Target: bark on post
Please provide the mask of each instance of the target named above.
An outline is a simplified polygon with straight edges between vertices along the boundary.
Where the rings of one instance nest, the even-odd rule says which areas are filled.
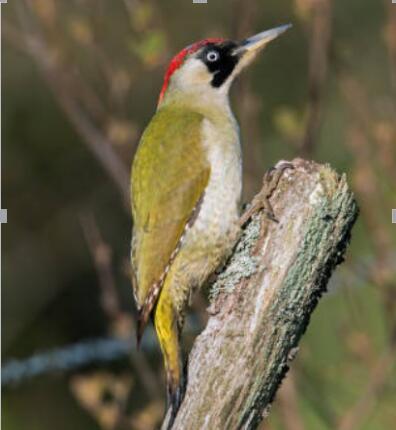
[[[254,429],[267,414],[276,392],[297,350],[298,343],[307,326],[310,316],[327,285],[330,275],[343,258],[358,211],[354,198],[347,185],[345,175],[340,176],[328,166],[297,159],[292,162],[295,168],[285,171],[270,200],[279,224],[269,220],[260,212],[248,223],[231,259],[212,287],[210,317],[206,329],[197,337],[189,358],[187,391],[172,429]],[[163,429],[167,426],[164,420]]]

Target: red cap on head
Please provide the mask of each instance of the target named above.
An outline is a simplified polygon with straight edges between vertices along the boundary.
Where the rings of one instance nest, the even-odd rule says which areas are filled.
[[[214,43],[220,43],[224,41],[224,39],[218,38],[209,38],[195,43],[185,48],[176,55],[171,61],[165,74],[164,81],[160,94],[159,99],[159,104],[161,102],[169,85],[169,82],[174,72],[179,69],[179,68],[183,63],[187,55],[192,54],[197,51],[202,47],[209,44]]]

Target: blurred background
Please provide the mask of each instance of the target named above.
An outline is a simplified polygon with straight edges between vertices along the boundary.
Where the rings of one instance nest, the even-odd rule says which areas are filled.
[[[119,358],[100,363],[86,357],[64,366],[65,371],[45,372],[34,378],[20,377],[14,384],[2,382],[2,425],[4,430],[88,429],[155,429],[163,416],[165,393],[161,356],[150,329],[142,352],[120,347],[133,335],[135,310],[130,286],[128,258],[131,227],[128,198],[129,167],[141,133],[154,112],[165,69],[171,57],[189,43],[211,36],[239,38],[291,21],[294,28],[273,43],[235,85],[232,92],[233,106],[242,127],[246,202],[259,190],[264,171],[279,160],[301,156],[330,164],[347,175],[361,209],[346,260],[333,277],[327,295],[321,300],[300,346],[299,354],[275,401],[272,411],[261,430],[352,429],[378,430],[396,428],[396,375],[394,364],[396,345],[396,225],[391,225],[391,209],[396,207],[396,5],[389,0],[266,0],[208,0],[208,4],[192,4],[192,0],[12,0],[2,7],[3,207],[8,208],[9,222],[3,227],[2,316],[2,363],[79,343],[89,351],[88,340],[110,338],[120,342],[104,350]],[[190,345],[194,334],[205,325],[205,297],[195,300],[185,342]],[[40,360],[29,363],[37,371]]]

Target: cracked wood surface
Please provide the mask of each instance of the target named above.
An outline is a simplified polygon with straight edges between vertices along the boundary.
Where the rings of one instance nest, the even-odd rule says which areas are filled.
[[[342,261],[358,211],[356,203],[344,176],[340,176],[327,165],[322,165],[296,158],[292,162],[294,169],[285,170],[276,189],[271,196],[270,201],[278,223],[269,220],[263,212],[257,213],[247,224],[230,260],[211,288],[210,318],[204,331],[197,337],[189,357],[186,395],[172,427],[173,430],[230,429],[254,429],[267,414],[276,392],[297,350],[297,345],[308,324],[310,316],[327,285],[330,276],[337,265]],[[162,428],[166,428],[169,412]]]

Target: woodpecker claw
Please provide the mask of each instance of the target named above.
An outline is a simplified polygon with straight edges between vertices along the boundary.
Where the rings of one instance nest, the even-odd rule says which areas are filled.
[[[264,208],[263,209],[265,214],[267,218],[271,221],[276,222],[274,223],[279,223],[279,220],[276,218],[274,213],[272,207],[268,206],[270,207]]]
[[[284,161],[279,161],[275,167],[270,167],[264,176],[263,183],[263,189],[254,197],[252,204],[241,217],[239,221],[239,224],[242,228],[253,215],[261,210],[263,210],[268,219],[278,224],[279,222],[275,215],[269,200],[273,193],[276,189],[285,170],[290,169],[294,169],[294,164]]]

